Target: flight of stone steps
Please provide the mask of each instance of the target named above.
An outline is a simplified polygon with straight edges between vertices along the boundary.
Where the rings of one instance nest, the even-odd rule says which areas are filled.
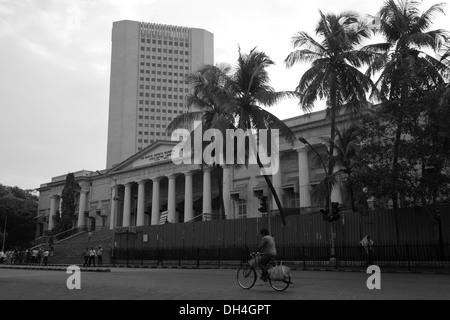
[[[110,258],[112,245],[113,231],[111,230],[101,230],[92,232],[92,236],[89,238],[89,232],[82,232],[63,240],[53,244],[54,249],[53,251],[53,255],[49,257],[49,264],[56,265],[81,265],[84,263],[84,259],[81,255],[85,249],[93,247],[96,249],[101,245],[103,249],[103,264],[106,265],[110,263]]]

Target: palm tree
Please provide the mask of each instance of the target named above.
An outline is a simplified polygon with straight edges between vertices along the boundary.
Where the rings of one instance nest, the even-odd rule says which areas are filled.
[[[188,97],[188,105],[198,108],[179,116],[168,126],[168,132],[186,123],[190,123],[195,120],[201,120],[204,125],[204,129],[211,128],[219,129],[225,138],[227,129],[241,129],[248,132],[255,132],[258,137],[260,129],[268,129],[270,136],[270,130],[277,129],[284,138],[291,143],[294,139],[294,135],[290,128],[281,120],[263,108],[273,106],[286,97],[297,97],[296,92],[276,92],[269,84],[269,77],[266,69],[275,63],[263,52],[258,52],[255,47],[249,54],[244,54],[239,50],[237,65],[231,73],[229,68],[223,68],[215,66],[206,66],[198,72],[187,79],[194,87],[194,94]],[[278,196],[268,175],[262,174],[276,202],[283,225],[286,225],[284,212]],[[257,162],[260,168],[264,168],[256,151]],[[250,148],[247,140],[246,151]],[[248,154],[246,154],[246,164],[248,164]]]
[[[195,73],[188,75],[186,81],[193,87],[193,92],[187,98],[188,111],[176,117],[169,125],[166,131],[170,133],[177,129],[181,128],[189,130],[193,134],[192,124],[196,121],[201,121],[202,125],[202,134],[209,129],[216,129],[220,131],[224,137],[227,129],[234,129],[234,119],[227,109],[227,97],[228,93],[226,89],[230,70],[229,66],[223,64],[221,65],[205,65]],[[223,220],[225,217],[224,204],[222,194],[222,184],[221,175],[223,174],[221,166],[215,162],[214,169],[217,175],[221,210]],[[207,142],[202,141],[203,145],[202,152]]]
[[[328,163],[332,162],[332,165],[335,169],[333,173],[320,182],[313,193],[313,197],[318,201],[326,201],[332,188],[340,185],[339,179],[343,174],[346,178],[345,189],[351,203],[352,211],[356,211],[354,195],[354,183],[353,179],[354,171],[354,166],[353,161],[357,151],[359,138],[359,127],[355,124],[351,124],[350,126],[336,129],[335,146],[335,151],[333,156],[326,150],[318,151],[314,159],[316,162],[316,166],[326,165]],[[330,138],[323,140],[327,145],[331,144]]]
[[[236,127],[245,131],[254,131],[259,137],[259,129],[265,129],[272,130],[274,129],[279,130],[281,136],[285,138],[288,142],[294,142],[294,135],[290,128],[281,120],[271,113],[263,108],[273,106],[283,99],[289,97],[297,97],[296,92],[276,92],[269,84],[270,81],[267,68],[275,64],[264,52],[257,51],[255,47],[247,54],[242,53],[240,49],[236,68],[229,80],[228,87],[228,91],[231,97],[229,101],[230,111],[236,121]],[[286,225],[285,217],[283,208],[271,180],[267,174],[263,174],[265,180],[270,190],[278,208],[283,225]],[[257,162],[260,168],[264,168],[257,152]]]
[[[434,5],[424,12],[420,12],[419,7],[420,3],[416,1],[401,1],[387,0],[380,10],[380,27],[379,31],[384,37],[386,42],[366,46],[363,51],[379,54],[367,71],[367,75],[379,75],[375,84],[377,89],[374,93],[378,95],[384,103],[386,111],[390,114],[396,123],[395,143],[393,148],[392,175],[394,189],[392,196],[394,210],[398,210],[398,194],[395,190],[398,183],[398,162],[400,155],[400,146],[404,122],[407,112],[410,95],[413,89],[430,83],[437,84],[444,82],[441,73],[445,69],[445,65],[435,58],[423,51],[424,48],[436,53],[448,37],[447,31],[441,30],[428,31],[436,15],[443,13],[443,4]],[[417,79],[426,79],[420,83]]]
[[[353,160],[356,154],[358,145],[359,135],[359,130],[358,126],[353,124],[348,127],[341,129],[337,129],[336,138],[336,154],[334,157],[334,163],[337,164],[340,169],[339,172],[344,173],[347,178],[346,189],[350,199],[352,210],[354,213],[356,210],[354,192],[354,186],[353,177],[354,173]]]
[[[363,73],[359,69],[373,60],[373,53],[361,51],[357,49],[364,39],[369,38],[371,32],[368,23],[360,21],[358,15],[353,12],[345,12],[338,14],[324,14],[320,12],[321,19],[316,29],[316,34],[321,38],[317,41],[306,32],[298,32],[293,38],[294,51],[289,54],[285,61],[287,68],[291,67],[297,63],[311,63],[311,67],[302,76],[295,91],[300,95],[300,106],[306,112],[310,112],[313,108],[316,100],[327,99],[328,113],[331,123],[329,154],[334,155],[336,128],[336,116],[344,108],[348,111],[356,112],[367,104],[366,95],[372,84],[369,78]],[[333,162],[329,160],[327,176],[331,177],[333,172]]]

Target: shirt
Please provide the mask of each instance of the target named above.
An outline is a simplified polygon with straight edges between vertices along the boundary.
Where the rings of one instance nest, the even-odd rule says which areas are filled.
[[[276,256],[277,254],[276,249],[275,242],[274,238],[268,235],[267,235],[263,237],[258,247],[258,251],[262,253],[263,254]]]

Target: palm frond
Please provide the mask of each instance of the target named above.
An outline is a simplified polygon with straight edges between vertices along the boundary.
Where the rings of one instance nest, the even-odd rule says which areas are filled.
[[[195,120],[196,121],[201,121],[204,113],[200,111],[196,111],[198,112],[190,112],[181,114],[172,120],[172,121],[168,126],[166,130],[166,132],[171,133],[175,130],[178,129],[183,129],[190,130],[191,128],[191,124],[193,124]]]

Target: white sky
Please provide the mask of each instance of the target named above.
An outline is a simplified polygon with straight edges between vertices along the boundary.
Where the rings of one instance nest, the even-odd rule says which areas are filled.
[[[384,0],[318,0],[314,1],[280,0],[112,0],[0,0],[0,184],[33,190],[53,177],[81,170],[100,170],[106,167],[107,126],[109,98],[111,40],[112,22],[120,20],[133,20],[206,29],[214,34],[215,62],[236,63],[239,45],[244,53],[255,47],[265,52],[277,63],[269,69],[273,87],[277,90],[294,90],[306,66],[299,66],[287,70],[282,62],[292,50],[291,38],[297,31],[306,31],[313,35],[315,26],[319,19],[319,11],[337,13],[347,10],[353,10],[363,14],[376,14]],[[283,119],[302,114],[297,101],[290,100],[270,109],[272,113]],[[443,16],[436,20],[435,27],[450,30],[450,20],[448,16]],[[441,1],[424,0],[423,10]]]

